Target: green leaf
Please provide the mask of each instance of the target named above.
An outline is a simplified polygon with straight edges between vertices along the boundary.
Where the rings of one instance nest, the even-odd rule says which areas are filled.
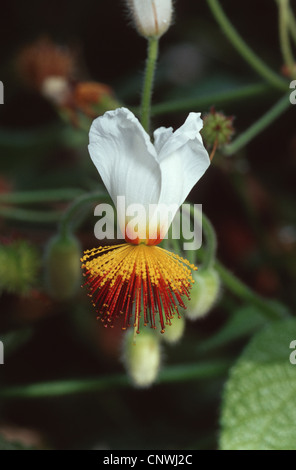
[[[290,347],[291,342],[296,339],[296,321],[292,320],[276,322],[255,335],[232,370],[225,391],[222,409],[222,430],[220,444],[221,450],[296,450],[296,365],[290,364],[290,356],[293,351]]]

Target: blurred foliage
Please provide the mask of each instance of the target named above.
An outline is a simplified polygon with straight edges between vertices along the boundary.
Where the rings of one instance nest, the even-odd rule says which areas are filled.
[[[20,294],[22,295],[28,293],[30,288],[36,283],[38,270],[40,262],[36,248],[24,241],[18,241],[8,244],[4,244],[0,245],[0,290],[16,294]]]
[[[7,441],[0,437],[0,450],[11,450],[9,451],[16,450],[30,450],[18,442],[13,442]],[[34,449],[29,449],[32,450]]]

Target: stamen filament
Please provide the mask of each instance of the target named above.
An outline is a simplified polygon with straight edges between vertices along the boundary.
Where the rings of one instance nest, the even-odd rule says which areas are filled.
[[[142,311],[144,325],[150,323],[151,328],[157,328],[156,316],[158,312],[161,331],[165,331],[165,325],[170,324],[175,314],[180,315],[177,307],[186,308],[181,297],[189,297],[190,288],[194,282],[191,271],[198,269],[185,259],[173,253],[156,246],[124,244],[123,245],[109,246],[86,251],[81,261],[86,281],[84,285],[88,287],[90,296],[96,309],[98,316],[106,326],[113,326],[115,321],[119,316],[123,316],[123,330],[132,324],[138,334]]]

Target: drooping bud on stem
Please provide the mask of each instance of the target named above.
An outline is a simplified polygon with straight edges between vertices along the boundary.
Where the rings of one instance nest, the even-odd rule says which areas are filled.
[[[139,34],[147,38],[160,38],[169,28],[172,22],[173,10],[172,0],[126,0],[129,9],[131,13],[137,30]]]
[[[161,354],[159,337],[154,330],[150,329],[151,330],[143,329],[140,334],[135,337],[133,330],[129,330],[125,333],[123,349],[123,361],[130,377],[135,386],[143,388],[148,387],[153,384],[157,376],[159,369],[161,357]]]
[[[202,269],[193,275],[195,282],[191,291],[191,299],[188,303],[186,313],[186,317],[191,320],[195,320],[203,317],[208,313],[209,313],[214,306],[219,296],[220,290],[220,279],[218,273],[212,268],[202,270]]]
[[[167,343],[172,344],[174,344],[178,342],[183,336],[185,329],[185,319],[184,315],[179,317],[176,313],[175,315],[171,320],[171,324],[166,327],[165,332],[164,334],[161,334],[161,339]]]
[[[203,139],[208,149],[212,149],[212,153],[210,158],[214,156],[215,152],[231,142],[231,140],[235,132],[233,125],[234,117],[232,116],[227,116],[221,112],[217,112],[213,106],[209,113],[205,115],[203,119],[204,123],[203,128],[201,132]]]

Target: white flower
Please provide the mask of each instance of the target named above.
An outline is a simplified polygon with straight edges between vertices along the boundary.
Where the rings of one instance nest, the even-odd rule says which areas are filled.
[[[167,31],[171,24],[173,11],[172,0],[127,0],[127,4],[131,12],[137,29],[140,34],[147,38],[154,37],[160,37]]]
[[[90,142],[89,149],[90,155],[106,187],[116,206],[119,196],[124,196],[126,207],[136,204],[141,204],[146,209],[145,220],[141,218],[138,234],[139,241],[146,241],[149,245],[149,239],[158,239],[157,243],[165,236],[178,209],[182,204],[193,187],[206,171],[210,164],[208,153],[204,147],[200,133],[203,123],[199,113],[190,113],[184,124],[174,132],[172,128],[161,127],[154,132],[154,145],[135,116],[127,108],[121,108],[108,112],[94,121],[90,130]],[[134,240],[127,232],[128,217],[131,213],[122,213],[117,206],[119,225],[127,240]],[[147,234],[147,222],[149,229],[149,238]],[[149,212],[150,205],[153,209]]]
[[[154,145],[137,119],[128,109],[122,108],[107,113],[94,121],[91,128],[89,150],[91,157],[117,208],[118,223],[128,243],[99,247],[86,251],[81,259],[87,286],[98,316],[106,326],[112,326],[118,317],[122,318],[123,330],[132,325],[140,331],[140,319],[143,318],[144,325],[150,324],[153,329],[158,328],[158,319],[162,333],[175,315],[179,315],[178,307],[185,308],[184,299],[189,297],[189,292],[194,282],[191,272],[198,269],[187,260],[177,254],[156,246],[165,236],[174,216],[192,188],[204,173],[210,164],[209,156],[203,145],[200,133],[202,122],[199,113],[190,113],[184,125],[174,132],[171,128],[159,128],[154,133]],[[139,206],[144,210],[136,220],[132,233],[130,224],[134,209],[139,210]],[[153,378],[158,365],[157,356],[153,356]],[[121,198],[125,200],[126,209],[121,207]],[[144,354],[151,354],[147,348]]]

